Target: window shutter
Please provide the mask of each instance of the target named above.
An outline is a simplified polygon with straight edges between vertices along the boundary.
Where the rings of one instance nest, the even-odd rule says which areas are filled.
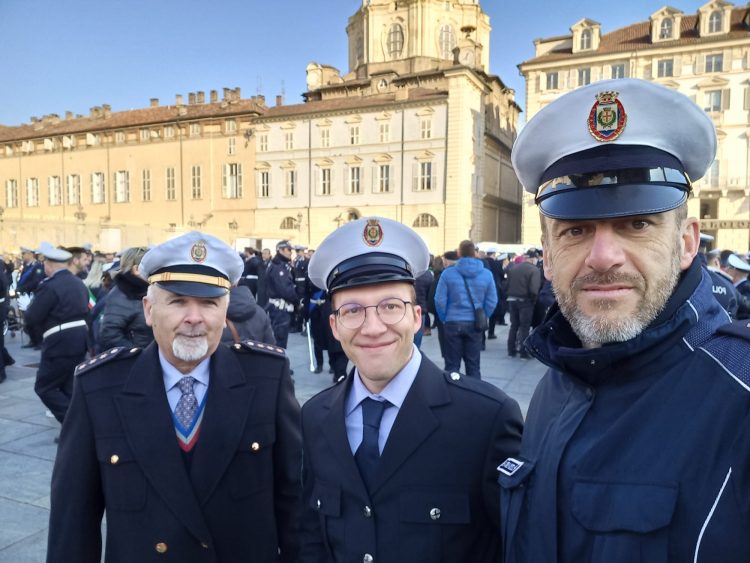
[[[675,56],[673,60],[673,76],[678,78],[681,74],[682,66],[682,61],[681,57],[677,56]]]
[[[750,109],[750,87],[745,86],[744,91],[744,102],[743,109],[746,110]]]
[[[238,162],[237,167],[237,192],[236,197],[240,199],[243,195],[243,191],[242,170],[242,164]]]
[[[727,88],[722,91],[722,97],[721,101],[722,105],[722,110],[728,110],[730,106],[730,95],[731,89]]]
[[[696,58],[696,62],[694,70],[694,74],[700,74],[705,72],[705,56],[703,55],[698,55]]]
[[[413,183],[412,181],[413,186],[412,187],[413,191],[417,191],[419,187],[419,163],[415,161],[412,165],[412,177]]]
[[[228,165],[224,164],[222,167],[222,194],[224,198],[229,197],[228,190]]]

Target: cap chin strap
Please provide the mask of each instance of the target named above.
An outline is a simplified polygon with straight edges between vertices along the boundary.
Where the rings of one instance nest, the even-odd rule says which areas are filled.
[[[228,280],[221,277],[198,274],[171,272],[162,272],[162,273],[154,275],[148,277],[149,284],[153,284],[159,282],[188,282],[201,283],[221,287],[227,289],[231,288],[231,284]]]

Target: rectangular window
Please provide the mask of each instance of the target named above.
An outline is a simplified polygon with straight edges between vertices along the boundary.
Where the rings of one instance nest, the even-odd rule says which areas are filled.
[[[262,134],[258,136],[258,151],[261,152],[267,152],[268,150],[268,135],[266,134]]]
[[[721,111],[722,107],[722,90],[711,90],[705,92],[705,105],[704,110],[707,112],[717,112]]]
[[[714,160],[706,174],[706,179],[708,183],[711,187],[719,187],[720,181],[720,164],[718,160]]]
[[[377,173],[377,187],[376,191],[380,193],[385,193],[390,192],[390,165],[386,164],[382,164],[378,166]]]
[[[297,177],[296,170],[285,170],[285,195],[291,197],[296,196],[296,183]]]
[[[201,127],[199,123],[191,123],[189,127],[189,134],[192,138],[194,136],[199,136],[201,133]]]
[[[224,198],[231,199],[238,199],[242,197],[242,165],[238,163],[224,164],[222,183],[222,189]]]
[[[549,72],[546,76],[546,90],[554,90],[558,89],[558,82],[559,78],[557,72]]]
[[[348,194],[357,194],[361,193],[361,167],[357,166],[353,166],[349,168],[349,185]]]
[[[662,59],[657,62],[657,77],[673,77],[673,59]]]
[[[611,65],[611,79],[618,79],[625,78],[625,63],[619,63]]]
[[[168,167],[166,170],[166,200],[172,201],[176,199],[176,190],[175,169],[172,167]]]
[[[39,205],[39,183],[37,178],[28,178],[26,181],[26,203],[27,207],[35,207]]]
[[[173,139],[175,135],[174,127],[172,126],[166,126],[164,129],[164,138],[167,139]]]
[[[380,139],[380,143],[390,142],[390,123],[386,122],[382,122],[379,127]]]
[[[266,198],[270,196],[270,172],[266,170],[258,172],[258,197]]]
[[[201,167],[197,165],[192,166],[191,175],[191,193],[192,199],[202,199],[201,174]]]
[[[127,203],[129,200],[129,172],[126,170],[115,171],[114,177],[115,183],[115,188],[114,199],[116,203]]]
[[[322,168],[320,172],[321,172],[320,181],[320,195],[331,195],[331,190],[332,170],[329,168]]]
[[[91,173],[91,200],[92,204],[101,204],[105,202],[105,178],[104,173],[99,172]]]
[[[142,172],[142,201],[151,201],[151,175],[149,169],[143,169]]]
[[[293,150],[294,148],[294,136],[293,132],[286,132],[285,135],[285,149],[288,150]]]
[[[323,148],[329,148],[330,146],[330,129],[328,128],[322,128],[320,131],[321,137],[320,141],[322,149]]]
[[[705,61],[705,73],[720,72],[723,70],[723,54],[712,54],[706,56]]]
[[[6,208],[14,208],[18,207],[18,186],[16,180],[6,180]]]
[[[429,118],[425,118],[421,120],[421,139],[431,139],[431,128],[432,120]]]
[[[52,176],[48,178],[48,188],[49,206],[57,206],[62,205],[62,198],[61,181],[59,176]]]
[[[581,86],[590,84],[591,80],[591,69],[587,67],[588,68],[582,68],[578,70],[578,85]]]
[[[117,144],[121,144],[125,143],[125,138],[126,140],[125,133],[122,131],[117,131],[115,134],[115,143]]]
[[[78,205],[81,203],[80,184],[80,175],[72,174],[67,176],[66,182],[67,186],[67,203],[70,205]]]
[[[432,162],[419,162],[419,168],[418,175],[416,179],[416,191],[429,191],[433,189],[433,167]]]
[[[228,133],[235,133],[237,130],[237,124],[236,120],[232,119],[229,119],[225,121],[225,132]]]
[[[353,126],[350,126],[350,144],[353,145],[358,145],[360,140],[360,132],[358,124]]]
[[[143,142],[149,141],[151,137],[150,130],[146,128],[142,128],[139,132],[140,137],[140,141]]]
[[[228,155],[232,155],[236,154],[236,138],[231,136],[228,140],[228,149],[227,151]]]

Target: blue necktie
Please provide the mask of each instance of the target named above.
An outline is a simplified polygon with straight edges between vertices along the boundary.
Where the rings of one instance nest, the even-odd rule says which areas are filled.
[[[196,381],[192,376],[185,376],[180,379],[178,385],[182,394],[176,405],[174,415],[184,429],[189,430],[198,407],[198,402],[193,390],[193,386]]]
[[[381,421],[385,408],[390,404],[386,401],[377,401],[368,397],[361,402],[363,421],[363,438],[361,443],[355,454],[355,460],[363,480],[369,491],[371,484],[380,455],[378,443],[379,437],[379,429]]]

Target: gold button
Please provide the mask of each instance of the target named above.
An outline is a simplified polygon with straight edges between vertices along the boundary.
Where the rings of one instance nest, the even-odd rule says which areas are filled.
[[[115,454],[110,457],[110,463],[113,465],[117,464],[119,461],[119,456],[116,454]]]
[[[155,545],[155,549],[158,553],[162,554],[167,552],[168,548],[167,544],[163,542],[160,542]]]
[[[250,447],[251,450],[257,452],[260,448],[260,444],[257,442],[253,442]]]

